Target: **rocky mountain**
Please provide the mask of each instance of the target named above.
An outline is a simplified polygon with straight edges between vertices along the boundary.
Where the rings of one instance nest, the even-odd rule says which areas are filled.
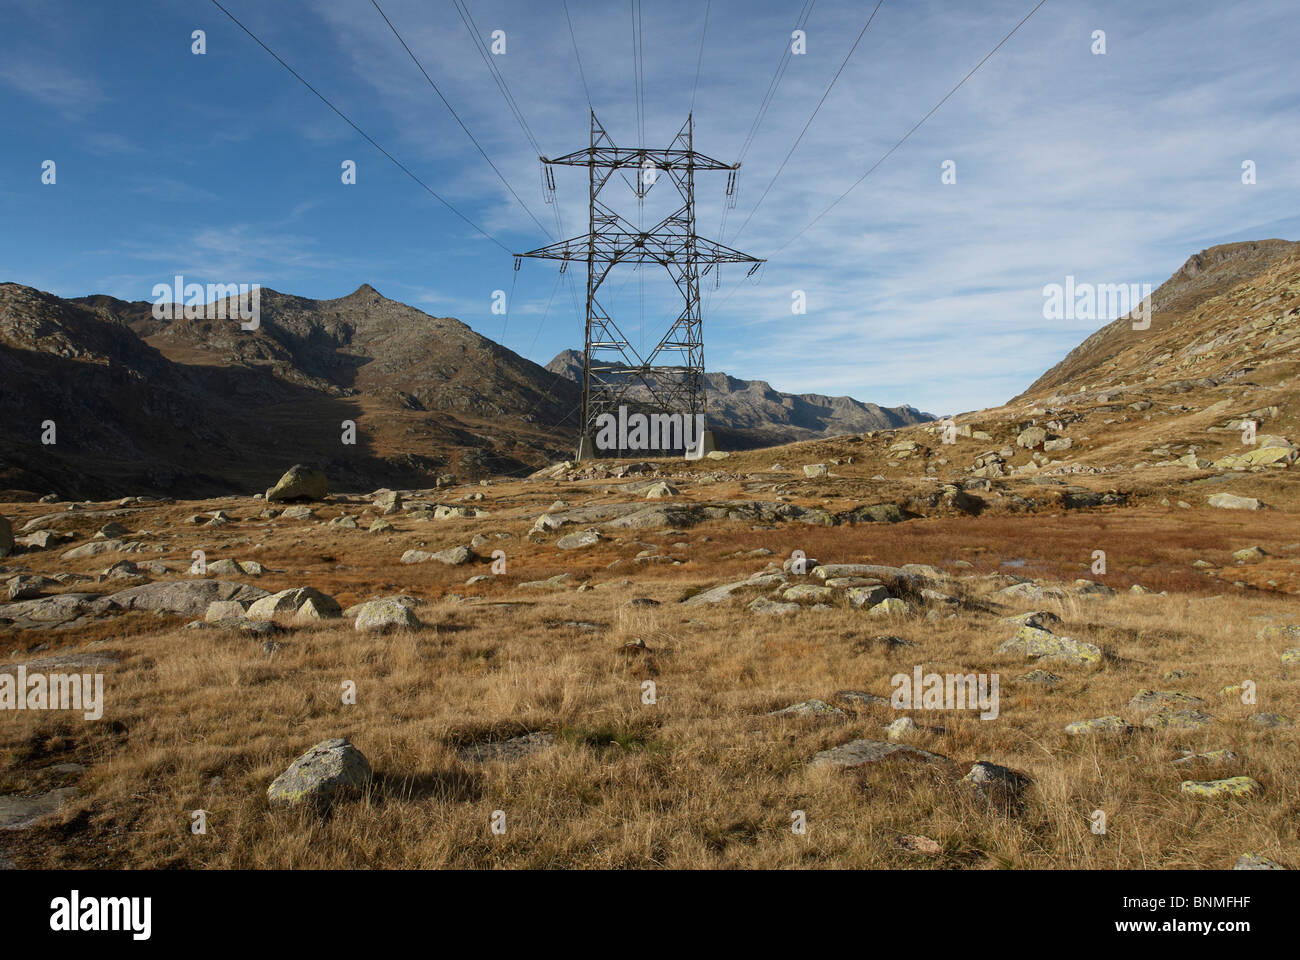
[[[526,471],[569,452],[571,425],[563,422],[580,400],[576,386],[483,337],[455,319],[437,318],[382,296],[367,284],[343,298],[319,301],[261,290],[259,328],[242,331],[238,320],[154,319],[150,302],[126,302],[103,296],[66,299],[16,284],[0,284],[0,438],[0,487],[70,497],[138,493],[194,495],[264,488],[295,460],[319,464],[340,488],[430,484],[445,472],[467,477]],[[346,420],[356,424],[355,443],[345,443]]]
[[[859,401],[847,396],[833,397],[816,394],[788,394],[775,390],[766,381],[737,379],[721,372],[709,372],[705,377],[709,427],[736,446],[748,448],[900,427],[933,420],[933,416],[906,405],[892,408]],[[582,352],[566,349],[547,364],[546,369],[580,384],[582,377]],[[639,381],[629,389],[629,397],[638,403],[650,400],[650,391]]]

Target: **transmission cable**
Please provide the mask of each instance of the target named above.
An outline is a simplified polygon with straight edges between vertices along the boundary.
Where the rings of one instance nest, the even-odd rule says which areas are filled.
[[[210,0],[215,6],[287,70],[301,83],[368,142],[421,187],[465,223],[506,252],[511,253],[510,249],[450,203],[380,145],[336,106],[305,79],[217,0]]]
[[[733,243],[745,229],[760,205],[769,193],[808,130],[859,44],[884,1],[878,0],[866,22],[807,121],[798,135],[769,183],[741,226],[732,236]]]
[[[510,193],[549,240],[554,239],[547,228],[542,224],[508,181],[477,140],[437,85],[432,79],[395,26],[376,0],[371,0],[373,5],[448,110]]]

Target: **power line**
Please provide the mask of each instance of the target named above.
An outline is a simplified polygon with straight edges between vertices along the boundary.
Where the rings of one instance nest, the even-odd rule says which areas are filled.
[[[640,37],[640,23],[639,8],[637,0],[629,0],[631,16],[634,83],[634,95],[639,143],[645,146],[644,99],[644,93],[642,59],[642,49]]]
[[[210,0],[215,6],[296,78],[301,83],[368,142],[445,207],[483,236],[491,241],[507,253],[511,253],[510,249],[481,227],[434,190],[380,145],[305,79],[217,0]]]
[[[487,49],[468,9],[462,0],[451,0],[461,19],[470,35],[475,47],[506,101],[508,107],[519,124],[526,137],[539,157],[543,152],[532,132],[517,102],[511,93],[507,81],[493,62],[492,55]]]
[[[705,11],[699,53],[697,60],[697,70],[692,91],[689,113],[693,115],[693,108],[698,87],[702,64],[702,59],[706,41],[709,15],[711,7],[711,0],[708,0]]]
[[[741,226],[732,236],[733,243],[748,225],[756,211],[769,193],[817,115],[851,57],[856,50],[884,0],[878,0],[864,26],[814,109],[769,183]]]
[[[1028,21],[1048,0],[1040,0],[985,57],[980,60],[959,82],[892,147],[846,190],[773,254],[778,254],[801,236],[847,196],[904,143],[935,113]]]
[[[1047,0],[1040,0],[1037,4],[928,112],[891,147],[860,177],[846,190],[773,253],[768,259],[769,262],[791,245],[828,213],[879,167],[898,149],[972,77],[1002,46],[1006,44],[1039,9],[1046,4]],[[744,281],[743,277],[727,295],[719,306],[726,303],[739,288]]]
[[[564,0],[563,7],[570,34],[582,84],[590,110],[594,110],[582,63],[582,62],[572,23],[567,5],[567,0]]]
[[[782,57],[765,93],[757,113],[739,153],[738,162],[743,160],[769,108],[793,54],[792,44],[785,42]],[[795,29],[802,29],[806,26],[816,0],[805,0],[795,23]]]
[[[438,96],[510,193],[544,234],[550,239],[551,234],[517,193],[449,102],[436,83],[432,79],[395,26],[376,0],[370,1]]]

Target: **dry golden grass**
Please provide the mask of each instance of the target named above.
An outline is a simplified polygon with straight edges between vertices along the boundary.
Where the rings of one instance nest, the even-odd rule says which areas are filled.
[[[256,519],[251,500],[180,504],[145,511],[128,524],[156,531],[174,568],[205,543],[209,558],[259,559],[269,570],[256,584],[270,590],[310,583],[348,603],[400,591],[426,597],[422,629],[383,636],[357,635],[346,621],[292,629],[272,655],[249,636],[217,630],[182,630],[180,620],[139,613],[66,634],[30,633],[3,647],[116,650],[124,662],[105,669],[108,707],[98,723],[57,713],[12,713],[0,720],[0,792],[32,794],[74,781],[81,794],[57,816],[0,844],[23,867],[747,867],[1135,868],[1226,867],[1248,849],[1297,867],[1297,731],[1260,729],[1246,719],[1256,709],[1300,717],[1300,684],[1278,657],[1284,644],[1256,640],[1261,615],[1295,616],[1294,599],[1231,588],[1190,570],[1198,556],[1227,566],[1231,550],[1257,541],[1284,559],[1295,534],[1268,517],[1196,511],[1142,510],[925,520],[890,526],[750,528],[715,522],[678,533],[635,531],[575,555],[524,537],[529,521],[558,494],[551,484],[490,486],[486,520],[419,523],[397,516],[393,535]],[[772,619],[745,612],[742,600],[707,608],[676,603],[687,591],[753,574],[764,560],[726,556],[763,545],[779,558],[797,547],[824,562],[932,563],[965,577],[962,589],[979,598],[998,570],[1066,580],[1087,575],[1092,549],[1107,549],[1113,586],[1136,582],[1172,593],[965,610],[956,619],[879,621],[845,608]],[[918,665],[937,673],[999,673],[1001,716],[912,711],[917,723],[944,729],[914,742],[954,760],[952,768],[895,758],[850,772],[809,767],[813,754],[858,737],[883,739],[890,708],[853,709],[840,719],[777,719],[766,711],[847,688],[889,695],[889,677]],[[370,760],[376,777],[366,797],[339,804],[329,818],[267,807],[265,788],[294,758],[320,739],[346,735]],[[1100,668],[1050,667],[1064,679],[1053,691],[1013,681],[1033,665],[995,651],[1013,631],[998,617],[1036,607],[1061,614],[1067,635],[1099,644],[1109,657]],[[1139,731],[1127,739],[1070,739],[1061,730],[1068,721],[1115,713],[1139,723],[1125,703],[1142,687],[1180,690],[1204,698],[1219,723],[1192,733]],[[421,542],[436,550],[497,529],[508,531],[509,574],[481,587],[460,585],[479,568],[396,564],[400,552]],[[955,782],[975,759],[1006,764],[1034,778],[1018,815],[993,810]],[[540,730],[556,733],[557,745],[510,764],[468,761],[462,747]],[[1264,792],[1248,800],[1204,801],[1181,796],[1179,782],[1241,774],[1257,778]],[[1180,750],[1232,749],[1240,760],[1212,770],[1172,764]],[[513,587],[561,571],[596,588],[547,593]],[[24,555],[30,569],[103,569],[117,556],[69,564],[51,553]],[[220,506],[237,518],[221,529],[185,527],[181,517]],[[854,642],[878,633],[898,633],[917,647],[863,652]],[[1216,692],[1245,678],[1256,681],[1260,705],[1251,708]],[[897,847],[904,834],[933,836],[943,853],[929,858]],[[632,561],[647,542],[687,560],[680,566]],[[81,775],[51,774],[48,768],[71,759],[87,765]],[[190,834],[190,813],[208,810],[208,835]],[[1093,835],[1089,815],[1107,813],[1107,834]],[[658,703],[642,705],[641,683],[656,683]],[[625,657],[622,644],[638,637],[649,652]],[[495,810],[507,815],[504,837],[488,829]],[[343,681],[356,682],[357,704],[342,703]],[[807,834],[790,830],[795,810],[806,811]],[[658,607],[624,607],[632,596],[660,600]],[[26,504],[5,511],[25,518],[42,509]],[[343,512],[338,504],[318,507],[321,518]]]

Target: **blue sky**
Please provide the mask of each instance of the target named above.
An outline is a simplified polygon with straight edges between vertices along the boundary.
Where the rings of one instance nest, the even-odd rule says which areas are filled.
[[[719,236],[725,173],[697,176],[698,232],[770,260],[758,279],[742,283],[743,267],[725,268],[705,307],[706,365],[793,392],[818,392],[951,413],[1004,402],[1104,321],[1045,321],[1042,287],[1073,275],[1079,282],[1160,284],[1192,253],[1221,241],[1300,236],[1299,20],[1294,0],[1094,2],[1051,0],[914,135],[815,226],[786,244],[938,102],[1034,6],[1032,0],[886,0],[771,192],[736,236],[858,35],[873,3],[815,0],[807,25],[807,52],[790,62],[740,171],[738,203]],[[462,321],[539,363],[582,342],[580,269],[558,284],[554,263],[525,260],[506,319],[491,312],[493,290],[512,288],[512,258],[439,204],[293,78],[207,0],[0,0],[0,104],[7,137],[0,149],[0,277],[72,297],[95,292],[141,300],[177,273],[197,282],[252,282],[309,298],[341,297],[367,281],[386,295]],[[438,99],[368,0],[222,0],[229,10],[397,159],[512,251],[547,242]],[[728,162],[737,157],[799,14],[801,2],[714,0],[696,88],[705,2],[657,1],[643,10],[646,141],[667,146],[695,98],[696,148]],[[535,155],[449,1],[380,0],[380,4],[521,198],[555,234]],[[588,106],[561,3],[470,0],[478,32],[506,31],[506,55],[494,57],[541,148],[552,157],[586,145]],[[594,110],[619,145],[637,145],[630,3],[568,0]],[[650,344],[674,308],[666,275],[619,268],[605,302],[636,344]],[[558,208],[568,236],[586,232],[586,174],[557,170]],[[637,203],[625,186],[609,196],[633,220]],[[207,55],[191,54],[193,30],[206,30]],[[357,184],[341,184],[342,161],[357,162]],[[44,160],[57,162],[57,184],[40,183]],[[806,292],[807,314],[791,314],[793,290]],[[956,162],[957,183],[941,184],[943,161]],[[1242,161],[1255,161],[1257,183],[1241,183]],[[1106,55],[1090,52],[1097,29],[1106,31]]]

